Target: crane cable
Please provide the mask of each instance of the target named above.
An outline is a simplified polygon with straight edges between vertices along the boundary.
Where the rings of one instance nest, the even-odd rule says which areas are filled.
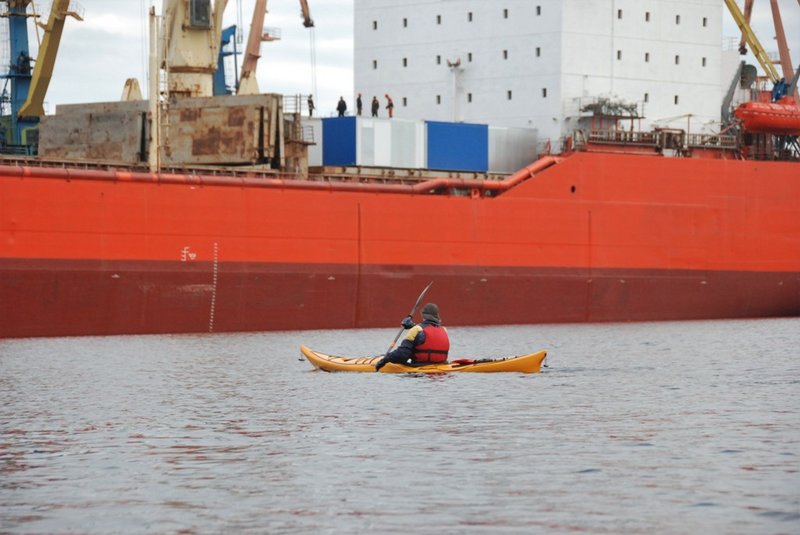
[[[311,94],[314,95],[314,98],[319,99],[319,95],[317,93],[317,79],[316,56],[315,27],[309,27],[310,51],[311,77]]]

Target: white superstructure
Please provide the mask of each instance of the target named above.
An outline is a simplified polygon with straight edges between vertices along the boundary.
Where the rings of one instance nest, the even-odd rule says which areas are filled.
[[[458,121],[538,128],[540,140],[555,142],[576,128],[582,108],[597,98],[608,98],[633,105],[644,120],[635,122],[638,129],[653,125],[686,128],[696,131],[718,129],[722,94],[728,87],[721,88],[722,11],[717,0],[354,0],[355,33],[354,92],[363,94],[364,114],[368,116],[373,95],[381,102],[380,116],[386,116],[386,93],[393,97],[395,117],[448,121]]]

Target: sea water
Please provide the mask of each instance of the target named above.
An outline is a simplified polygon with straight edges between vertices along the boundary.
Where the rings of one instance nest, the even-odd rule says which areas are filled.
[[[800,319],[450,328],[454,357],[499,357],[548,349],[547,366],[541,374],[457,374],[430,376],[319,372],[298,357],[300,343],[328,353],[362,356],[384,352],[396,329],[197,335],[0,340],[0,533],[569,533],[800,533]]]

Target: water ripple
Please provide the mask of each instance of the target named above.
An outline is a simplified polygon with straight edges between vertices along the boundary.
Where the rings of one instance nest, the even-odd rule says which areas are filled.
[[[797,386],[800,382],[800,319],[634,324],[450,328],[455,355],[506,356],[544,347],[550,350],[549,367],[540,374],[405,376],[319,373],[297,358],[299,343],[345,354],[369,355],[393,336],[395,330],[325,331],[223,335],[151,336],[0,341],[0,531],[19,533],[197,533],[201,532],[288,533],[529,533],[533,532],[646,533],[761,533],[800,532],[800,410]],[[742,361],[742,347],[758,347]]]

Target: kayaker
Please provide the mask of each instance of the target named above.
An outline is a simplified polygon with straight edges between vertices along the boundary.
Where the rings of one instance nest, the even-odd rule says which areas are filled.
[[[423,308],[421,314],[424,321],[415,325],[412,316],[405,317],[400,324],[409,331],[398,348],[386,354],[375,366],[377,372],[389,362],[407,364],[446,363],[450,344],[447,330],[441,324],[438,306],[433,303],[427,303]]]

